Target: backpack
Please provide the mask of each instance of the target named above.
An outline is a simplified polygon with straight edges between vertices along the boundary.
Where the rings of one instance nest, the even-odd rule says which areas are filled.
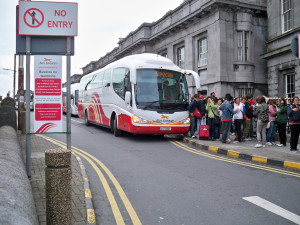
[[[267,111],[265,111],[261,113],[260,120],[264,123],[268,123],[269,121],[269,116]]]

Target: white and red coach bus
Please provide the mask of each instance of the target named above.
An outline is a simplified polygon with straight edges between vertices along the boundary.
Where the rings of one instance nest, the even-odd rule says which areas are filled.
[[[142,54],[128,56],[112,63],[103,68],[86,75],[80,79],[79,98],[78,113],[79,117],[84,119],[86,125],[92,123],[111,128],[115,136],[119,136],[123,130],[135,134],[152,134],[156,135],[171,134],[183,134],[189,131],[190,124],[189,115],[187,109],[189,102],[189,96],[186,75],[194,75],[195,83],[200,85],[199,76],[195,72],[182,70],[170,60],[164,57],[155,54],[146,53]]]
[[[80,84],[78,83],[73,83],[75,84],[71,84],[71,100],[70,105],[71,115],[78,115],[78,106],[79,88]],[[67,112],[66,101],[67,101],[66,98],[67,94],[66,87],[62,88],[62,99],[63,109],[63,113],[65,113]]]

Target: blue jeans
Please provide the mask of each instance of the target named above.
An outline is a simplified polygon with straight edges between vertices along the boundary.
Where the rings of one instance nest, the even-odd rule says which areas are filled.
[[[206,125],[206,119],[204,118],[200,118],[202,119],[197,119],[197,132],[199,135],[199,129],[200,125]]]
[[[222,141],[224,143],[226,142],[228,133],[230,130],[232,121],[231,120],[229,121],[223,121],[223,125],[221,126],[223,126]]]
[[[209,135],[210,139],[215,138],[215,119],[213,118],[208,118],[207,122],[208,120],[209,130]]]
[[[267,142],[273,142],[275,141],[276,129],[276,122],[274,121],[270,121],[270,128],[268,129],[267,136]]]

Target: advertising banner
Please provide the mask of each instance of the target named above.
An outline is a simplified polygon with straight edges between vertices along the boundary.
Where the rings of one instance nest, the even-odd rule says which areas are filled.
[[[35,85],[34,98],[34,132],[36,133],[59,132],[63,132],[62,119],[62,56],[45,55],[43,56],[34,56],[34,81]]]

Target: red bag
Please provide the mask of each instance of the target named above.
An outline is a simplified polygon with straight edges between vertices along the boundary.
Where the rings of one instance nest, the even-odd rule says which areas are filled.
[[[202,115],[200,111],[196,108],[194,112],[195,113],[193,113],[196,118],[201,119],[202,117]]]
[[[200,125],[199,130],[199,139],[208,139],[209,137],[209,125]]]

